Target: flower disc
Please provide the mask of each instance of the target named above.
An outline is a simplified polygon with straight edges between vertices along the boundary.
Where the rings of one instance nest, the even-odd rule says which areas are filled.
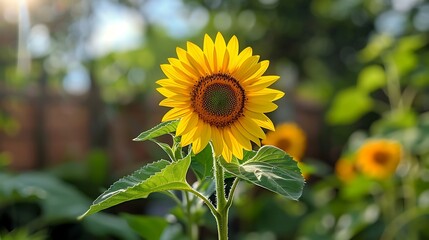
[[[243,115],[245,99],[245,92],[236,79],[226,74],[214,74],[201,78],[194,87],[191,94],[191,101],[192,107],[198,115],[200,119],[209,124],[216,127],[221,128],[229,126]]]

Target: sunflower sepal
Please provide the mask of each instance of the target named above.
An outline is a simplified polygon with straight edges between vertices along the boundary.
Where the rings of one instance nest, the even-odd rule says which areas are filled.
[[[119,204],[128,201],[141,198],[147,198],[151,193],[173,190],[179,190],[188,191],[193,189],[186,181],[186,177],[191,161],[191,156],[189,155],[175,162],[170,162],[166,160],[161,160],[146,165],[141,168],[130,175],[122,178],[114,183],[103,193],[96,199],[85,213],[77,218],[80,219],[105,209]]]
[[[237,161],[234,159],[229,163],[222,159],[219,162],[226,172],[240,179],[266,189],[279,194],[289,199],[298,200],[302,193],[305,182],[297,163],[291,156],[282,150],[273,146],[267,145],[262,147],[250,158]],[[249,151],[248,156],[251,156],[253,153]]]

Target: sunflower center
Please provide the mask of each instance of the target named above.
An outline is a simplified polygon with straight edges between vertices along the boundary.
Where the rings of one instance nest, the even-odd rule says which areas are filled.
[[[279,148],[285,151],[288,151],[291,145],[291,143],[289,139],[281,138],[283,139],[279,139],[277,144]]]
[[[389,159],[389,155],[387,153],[383,152],[376,152],[374,155],[374,160],[377,164],[382,165],[383,165],[387,163]]]
[[[230,125],[243,115],[243,111],[246,97],[244,90],[237,80],[228,74],[222,73],[218,73],[199,78],[201,79],[195,84],[191,93],[191,99],[192,107],[202,120],[210,125],[222,128]]]

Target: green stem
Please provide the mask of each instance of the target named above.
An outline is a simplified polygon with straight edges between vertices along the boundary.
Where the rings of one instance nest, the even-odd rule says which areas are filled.
[[[177,203],[180,207],[182,203],[180,199],[171,191],[162,191],[164,192],[160,192],[160,193],[165,195],[169,197],[176,202],[176,205]]]
[[[405,109],[411,109],[412,107],[413,102],[418,92],[416,89],[410,86],[409,86],[404,89],[404,90],[401,97],[401,102]]]
[[[218,240],[228,240],[228,213],[229,207],[227,203],[227,200],[225,196],[224,173],[223,169],[220,165],[217,158],[215,157],[213,158],[214,164],[214,172],[216,187],[216,212],[219,214],[215,215],[217,224],[218,236]]]
[[[429,208],[423,208],[415,207],[406,211],[394,218],[392,222],[386,227],[380,239],[383,240],[394,240],[397,235],[398,231],[402,229],[407,223],[409,223],[419,217],[429,214]]]
[[[407,160],[409,165],[409,170],[403,180],[402,187],[404,202],[405,211],[412,209],[417,205],[417,201],[416,196],[417,196],[415,184],[416,176],[418,176],[419,164],[413,156],[408,151],[405,155],[405,160]],[[409,230],[406,237],[410,240],[418,239],[418,234],[417,229],[415,225],[410,225]]]
[[[210,201],[209,199],[208,199],[203,195],[199,192],[195,190],[192,188],[189,189],[191,190],[186,190],[192,193],[201,199],[209,208],[214,216],[216,217],[217,213],[217,210],[216,209]]]
[[[389,99],[389,102],[391,106],[391,110],[399,109],[402,107],[401,96],[401,90],[400,86],[399,75],[397,71],[394,66],[389,59],[385,59],[385,63],[387,82],[387,95]]]
[[[186,211],[187,219],[187,229],[188,235],[190,240],[194,240],[198,239],[198,229],[193,223],[193,219],[192,208],[191,210],[192,203],[190,199],[189,194],[188,192],[184,192],[185,198]]]
[[[383,193],[383,201],[385,205],[385,213],[384,211],[385,217],[385,221],[388,222],[396,216],[396,189],[394,183],[392,179],[388,179],[383,182],[384,188],[385,189]]]

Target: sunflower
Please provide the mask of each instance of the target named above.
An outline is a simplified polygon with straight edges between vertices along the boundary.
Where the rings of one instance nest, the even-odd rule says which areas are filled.
[[[269,66],[269,60],[259,61],[259,56],[252,54],[252,48],[248,47],[239,53],[239,46],[238,39],[234,36],[226,43],[222,35],[218,33],[214,41],[206,34],[204,38],[204,44],[202,49],[193,43],[187,42],[187,49],[176,48],[178,58],[168,58],[169,64],[162,64],[161,68],[167,78],[156,81],[161,87],[156,89],[166,97],[159,105],[173,108],[164,115],[162,121],[180,119],[175,135],[181,136],[181,145],[186,146],[192,144],[192,149],[195,154],[201,151],[211,140],[216,157],[222,155],[225,160],[230,162],[233,156],[243,159],[243,149],[252,150],[251,141],[260,146],[260,139],[265,139],[265,134],[262,128],[274,130],[273,122],[264,114],[275,110],[278,106],[272,102],[280,99],[285,93],[268,87],[280,78],[276,76],[262,76]]]
[[[300,161],[304,153],[306,146],[306,136],[304,132],[297,124],[293,123],[283,123],[275,127],[277,131],[268,132],[266,138],[261,142],[265,145],[273,145],[283,150],[292,156],[296,161]]]
[[[401,146],[399,143],[388,140],[381,139],[369,141],[362,146],[358,151],[357,156],[357,165],[363,173],[367,175],[378,179],[382,179],[386,178],[390,176],[395,172],[398,165],[401,159]]]
[[[344,182],[348,182],[355,178],[357,174],[357,171],[355,162],[347,158],[341,158],[336,162],[335,167],[335,172],[337,176],[340,180]]]

